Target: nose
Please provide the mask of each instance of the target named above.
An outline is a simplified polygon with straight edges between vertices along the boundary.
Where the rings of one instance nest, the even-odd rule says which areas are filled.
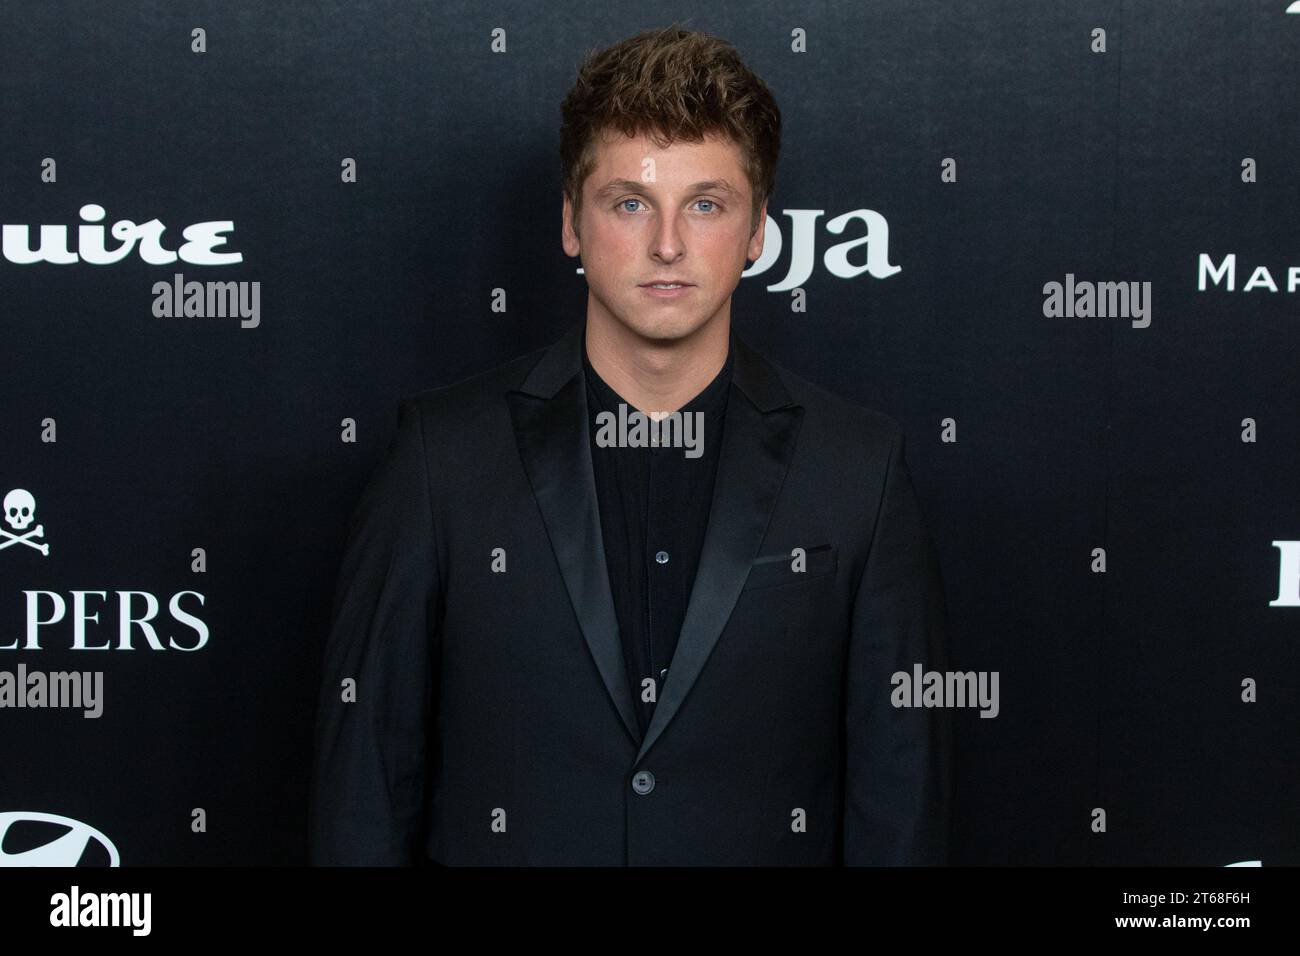
[[[671,262],[680,256],[683,250],[683,242],[680,231],[680,213],[673,209],[669,209],[659,216],[657,227],[653,233],[650,253],[664,262]]]

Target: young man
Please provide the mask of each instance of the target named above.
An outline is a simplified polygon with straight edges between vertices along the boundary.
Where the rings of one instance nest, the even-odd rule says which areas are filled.
[[[936,555],[912,486],[896,421],[823,391],[757,354],[731,328],[730,299],[747,261],[759,257],[779,146],[780,116],[769,90],[722,40],[672,27],[635,36],[587,59],[563,107],[563,246],[581,259],[590,292],[586,316],[556,343],[486,373],[403,400],[396,435],[353,516],[324,660],[309,837],[313,862],[353,864],[763,865],[928,864],[945,862],[950,793],[950,730],[946,710],[891,705],[892,674],[946,669],[944,604]]]

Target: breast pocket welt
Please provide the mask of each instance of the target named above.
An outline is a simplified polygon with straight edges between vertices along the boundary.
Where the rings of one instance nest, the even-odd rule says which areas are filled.
[[[794,585],[824,578],[835,573],[838,565],[838,551],[828,543],[806,549],[802,561],[797,560],[797,555],[787,552],[760,556],[754,560],[743,587],[745,591]]]

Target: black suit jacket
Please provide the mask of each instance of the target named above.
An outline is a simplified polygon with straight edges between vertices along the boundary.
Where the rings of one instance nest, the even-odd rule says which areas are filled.
[[[677,649],[644,740],[639,734],[609,586],[591,464],[582,355],[583,321],[557,342],[477,376],[402,400],[397,432],[352,516],[324,656],[311,793],[310,854],[315,864],[441,864],[714,865],[931,864],[945,862],[950,800],[950,717],[945,710],[891,706],[892,673],[947,668],[944,601],[936,554],[905,463],[903,433],[893,419],[830,394],[758,355],[732,330],[735,363],[710,521]],[[805,570],[795,571],[794,549],[804,549]]]

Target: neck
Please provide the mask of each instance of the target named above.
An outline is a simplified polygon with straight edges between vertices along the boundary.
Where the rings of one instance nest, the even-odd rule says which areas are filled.
[[[644,413],[677,411],[702,391],[720,372],[728,356],[730,329],[729,310],[724,309],[694,332],[683,338],[671,340],[647,339],[611,317],[588,313],[585,331],[585,342],[588,359],[600,378],[637,410]]]

